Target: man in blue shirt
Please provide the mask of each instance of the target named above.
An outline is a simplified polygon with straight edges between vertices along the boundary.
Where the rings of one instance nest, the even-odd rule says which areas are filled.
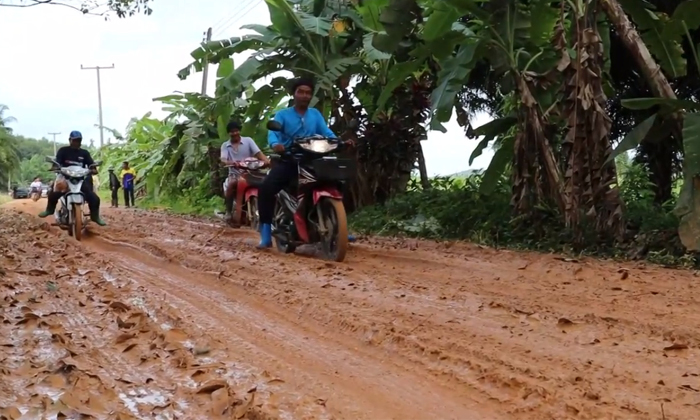
[[[322,115],[317,109],[309,107],[312,98],[314,87],[313,81],[306,79],[295,79],[291,89],[293,96],[293,106],[282,110],[276,113],[274,120],[281,124],[282,130],[278,132],[268,131],[268,143],[274,152],[281,154],[290,149],[295,138],[319,135],[332,138],[336,138],[335,134],[330,130]],[[298,167],[296,161],[281,159],[268,173],[259,191],[259,199],[260,231],[261,241],[257,248],[268,248],[272,246],[271,223],[272,223],[275,201],[275,195],[291,182],[298,176]]]

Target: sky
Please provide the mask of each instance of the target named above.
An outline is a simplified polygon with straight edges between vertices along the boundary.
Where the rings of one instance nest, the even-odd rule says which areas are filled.
[[[9,106],[8,116],[16,117],[17,122],[11,125],[17,134],[38,138],[53,138],[47,133],[60,132],[58,140],[66,140],[71,129],[81,131],[87,144],[91,138],[100,145],[96,70],[81,70],[81,65],[88,67],[114,65],[115,69],[101,70],[102,99],[104,126],[123,132],[130,119],[151,112],[158,117],[165,116],[160,104],[151,99],[178,91],[201,91],[201,72],[181,82],[177,77],[177,72],[191,62],[190,52],[198,47],[208,26],[213,28],[213,39],[229,38],[247,33],[240,26],[251,24],[270,24],[268,10],[264,0],[160,0],[153,3],[154,13],[150,16],[137,16],[125,19],[88,16],[66,7],[44,5],[28,8],[0,7],[0,36],[3,56],[0,60],[0,103]],[[469,158],[478,141],[467,139],[454,119],[445,124],[448,133],[430,132],[423,146],[429,175],[448,175],[469,169],[485,169],[494,153],[489,149],[469,167]],[[213,94],[216,69],[212,65],[207,91]],[[475,128],[489,121],[488,115],[479,115],[472,123]],[[105,142],[111,136],[105,130]],[[233,61],[242,62],[238,56]]]

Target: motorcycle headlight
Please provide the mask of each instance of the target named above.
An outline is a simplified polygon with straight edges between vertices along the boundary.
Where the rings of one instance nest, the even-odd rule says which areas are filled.
[[[84,177],[88,175],[90,171],[87,169],[80,167],[70,166],[72,167],[67,167],[61,168],[61,173],[66,176],[68,177],[75,178],[80,178]]]
[[[301,148],[308,151],[316,153],[327,153],[334,150],[338,147],[338,144],[324,139],[317,140],[310,140],[309,142],[300,144]]]
[[[263,163],[264,162],[257,160],[259,161],[250,161],[246,163],[247,168],[251,170],[256,170],[262,167]]]

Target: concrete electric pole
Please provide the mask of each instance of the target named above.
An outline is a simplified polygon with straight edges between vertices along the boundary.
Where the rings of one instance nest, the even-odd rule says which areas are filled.
[[[60,135],[62,133],[58,132],[55,133],[51,132],[53,133],[48,133],[48,134],[53,136],[53,143],[54,157],[56,156],[57,150],[56,135]]]
[[[102,106],[101,87],[100,70],[107,69],[114,69],[115,67],[113,63],[111,66],[107,67],[108,66],[102,67],[103,66],[87,67],[81,64],[81,70],[96,70],[97,76],[98,101],[99,111],[100,139],[100,147],[104,146],[104,139],[103,116]]]
[[[209,66],[208,62],[205,62],[203,70],[202,89],[201,91],[202,95],[206,95],[208,77],[209,67]],[[205,34],[204,42],[208,42],[211,41],[212,35],[212,28],[210,27]]]

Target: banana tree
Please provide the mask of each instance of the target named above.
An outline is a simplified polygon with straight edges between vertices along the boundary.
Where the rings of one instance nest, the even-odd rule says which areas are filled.
[[[545,135],[548,111],[556,101],[556,91],[546,75],[556,62],[556,57],[549,44],[557,18],[557,10],[550,7],[550,2],[534,1],[527,4],[516,1],[484,2],[476,0],[446,0],[441,2],[413,1],[426,9],[427,20],[422,35],[426,42],[424,48],[417,48],[415,54],[422,58],[434,56],[433,51],[438,51],[437,64],[440,69],[437,75],[437,86],[432,95],[431,128],[440,129],[442,123],[449,120],[463,85],[467,83],[473,69],[481,62],[486,62],[501,81],[502,89],[516,93],[519,104],[516,114],[519,129],[512,143],[512,148],[500,148],[482,185],[484,193],[492,183],[490,178],[501,174],[509,161],[513,161],[513,204],[517,212],[525,213],[547,200],[555,203],[561,210],[565,209],[561,175],[551,144]],[[410,17],[400,10],[411,10],[406,0],[393,0],[393,8],[388,7],[382,19],[393,22],[386,29],[388,39],[397,39],[402,27]],[[387,41],[377,37],[378,46]]]
[[[618,148],[620,151],[633,147],[651,131],[655,119],[683,118],[683,126],[682,133],[684,154],[683,165],[683,184],[675,211],[680,220],[679,227],[679,235],[684,246],[690,251],[700,252],[700,106],[697,102],[670,98],[639,98],[623,101],[623,106],[635,110],[647,110],[656,108],[657,112],[634,129]],[[695,29],[700,26],[700,22],[695,21],[692,17],[685,14],[678,15],[674,14],[678,27],[685,28],[686,37],[691,41],[691,36],[685,19],[690,19],[696,23]],[[689,55],[693,57],[696,68],[700,73],[700,57],[693,47]]]
[[[596,2],[588,0],[574,0],[567,9],[562,5],[560,18],[555,33],[555,48],[561,56],[556,68],[564,75],[562,112],[567,128],[561,151],[566,161],[564,192],[568,205],[564,214],[566,225],[573,228],[579,239],[583,238],[586,226],[592,224],[600,236],[623,240],[625,230],[622,203],[617,185],[616,168],[610,158],[612,151],[610,136],[611,121],[605,109],[607,99],[603,91],[605,51],[609,51],[609,44],[605,46],[598,25],[598,12]],[[565,30],[566,20],[565,11],[571,15],[571,31]]]
[[[241,98],[245,92],[256,84],[281,71],[288,71],[297,76],[313,77],[317,84],[313,104],[328,117],[334,100],[339,99],[336,86],[352,74],[362,74],[362,60],[358,53],[362,43],[363,29],[351,23],[358,20],[356,14],[349,8],[336,11],[325,6],[318,9],[315,3],[305,2],[299,7],[299,3],[288,0],[266,0],[272,24],[268,26],[256,25],[247,25],[242,28],[252,30],[257,33],[224,40],[205,43],[191,53],[195,61],[179,72],[179,77],[184,79],[194,71],[200,71],[206,62],[219,63],[235,54],[251,51],[252,55],[226,75],[217,88],[217,96],[228,95]],[[256,88],[251,96],[245,99],[247,103],[266,103],[279,101],[288,94],[288,88],[282,77],[276,77],[262,87]],[[253,106],[246,116],[250,125],[259,124],[259,106]]]
[[[177,175],[168,164],[173,151],[172,142],[173,133],[176,123],[172,121],[161,121],[151,117],[149,112],[139,119],[133,118],[128,125],[124,137],[125,142],[108,145],[100,149],[97,157],[104,162],[103,166],[116,169],[125,161],[129,161],[131,165],[137,172],[138,188],[145,186],[149,192],[157,195],[162,186],[175,186]],[[107,172],[102,172],[103,179],[101,183],[107,185]]]

